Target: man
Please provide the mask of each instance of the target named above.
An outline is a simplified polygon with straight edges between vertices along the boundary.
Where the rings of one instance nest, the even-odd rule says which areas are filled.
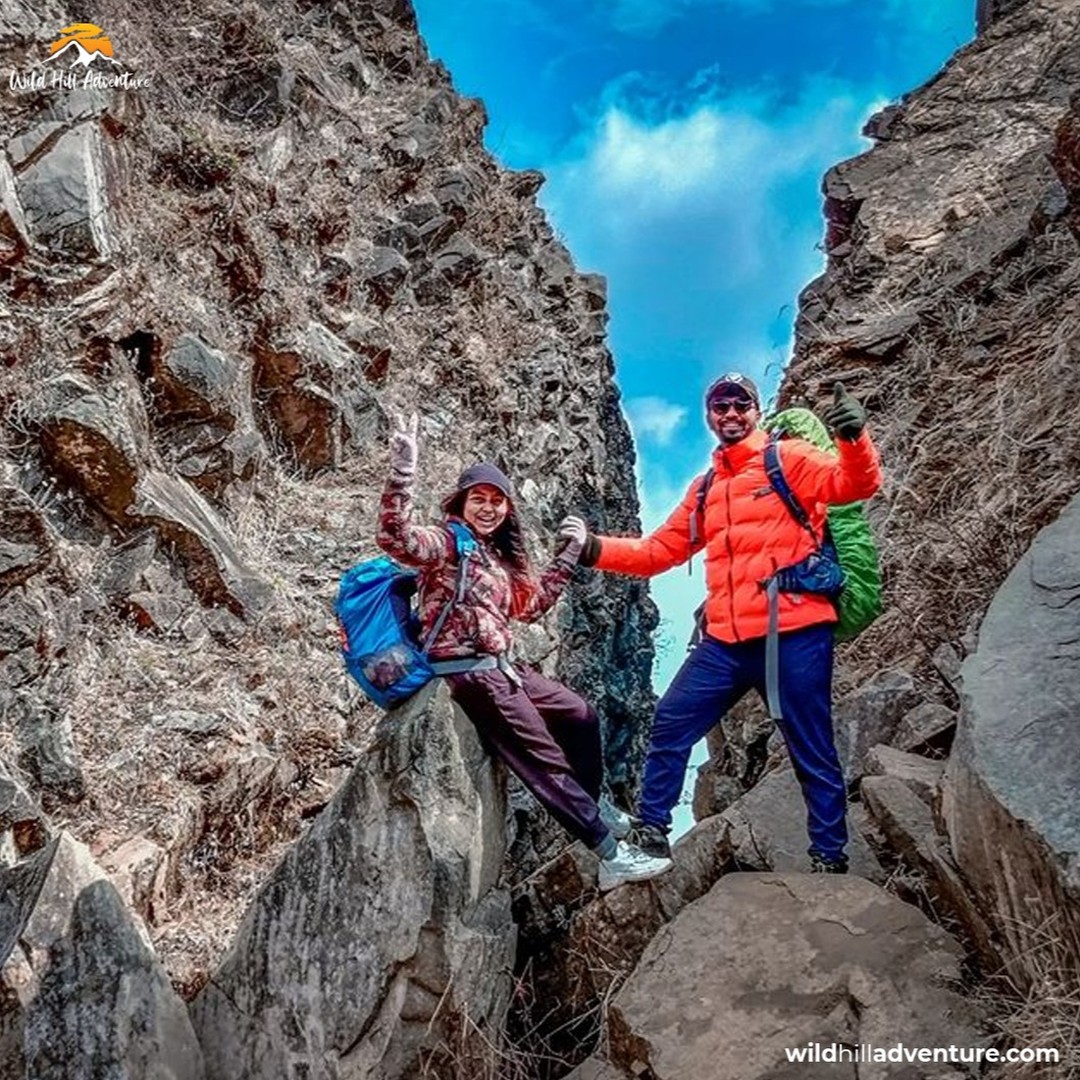
[[[667,836],[693,746],[752,687],[765,696],[766,644],[770,616],[765,582],[779,569],[793,565],[815,550],[815,543],[770,485],[763,455],[769,436],[757,428],[762,413],[756,384],[742,374],[729,373],[714,381],[705,395],[707,425],[718,439],[703,507],[698,504],[705,477],[698,477],[665,523],[644,539],[586,535],[580,563],[597,569],[643,576],[660,574],[705,548],[707,597],[702,640],[690,654],[660,702],[653,723],[634,839],[640,848],[659,857],[671,854]],[[811,593],[778,594],[779,724],[807,805],[811,866],[817,872],[846,873],[846,790],[832,732],[831,693],[835,608],[824,595]],[[824,528],[827,506],[869,498],[881,484],[878,455],[865,428],[865,409],[837,383],[834,402],[824,417],[837,436],[838,457],[796,439],[783,441],[782,468],[789,485],[803,505],[819,538]]]

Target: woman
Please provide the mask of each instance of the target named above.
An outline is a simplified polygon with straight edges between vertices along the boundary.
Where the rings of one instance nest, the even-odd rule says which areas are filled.
[[[399,421],[390,441],[391,473],[382,497],[377,541],[382,549],[401,563],[419,568],[420,618],[425,639],[446,612],[428,651],[432,661],[460,660],[467,670],[445,676],[452,696],[474,723],[489,749],[499,756],[561,825],[596,852],[600,859],[599,887],[604,891],[624,882],[650,878],[670,868],[671,859],[650,857],[623,839],[631,824],[629,817],[599,797],[603,777],[598,716],[577,694],[526,666],[510,664],[511,620],[536,621],[554,604],[568,582],[580,553],[586,530],[580,519],[568,518],[559,528],[565,543],[550,567],[538,578],[531,572],[508,478],[494,464],[477,464],[463,472],[454,491],[443,501],[444,523],[425,527],[412,523],[413,488],[417,466],[417,415],[407,425]],[[468,560],[465,579],[458,590],[456,545],[448,522],[463,521],[477,541],[477,550]]]

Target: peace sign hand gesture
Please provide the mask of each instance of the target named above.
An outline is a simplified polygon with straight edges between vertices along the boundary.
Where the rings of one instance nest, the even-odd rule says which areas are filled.
[[[414,476],[417,468],[418,452],[417,440],[419,419],[414,411],[407,421],[402,417],[395,417],[394,428],[390,437],[390,466],[395,475],[403,479],[408,479]]]

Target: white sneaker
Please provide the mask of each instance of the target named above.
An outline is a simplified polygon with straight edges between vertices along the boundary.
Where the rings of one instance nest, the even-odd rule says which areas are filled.
[[[607,796],[601,796],[598,803],[601,820],[612,835],[618,840],[625,839],[628,835],[633,824],[633,820],[630,815],[615,806]]]
[[[651,857],[630,843],[620,840],[617,845],[616,853],[611,859],[601,860],[599,866],[599,890],[605,892],[627,882],[646,880],[662,874],[673,866],[672,859]]]

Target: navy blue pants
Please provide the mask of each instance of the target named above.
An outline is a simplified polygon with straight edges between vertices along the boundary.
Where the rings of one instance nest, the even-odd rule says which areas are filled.
[[[668,828],[672,811],[680,796],[693,746],[752,688],[765,697],[765,638],[731,644],[706,636],[687,658],[658,705],[652,728],[639,807],[640,818],[646,823]],[[781,729],[807,805],[810,852],[831,860],[842,855],[847,841],[845,814],[846,790],[832,732],[831,687],[833,664],[833,628],[829,623],[780,634],[779,650]]]

